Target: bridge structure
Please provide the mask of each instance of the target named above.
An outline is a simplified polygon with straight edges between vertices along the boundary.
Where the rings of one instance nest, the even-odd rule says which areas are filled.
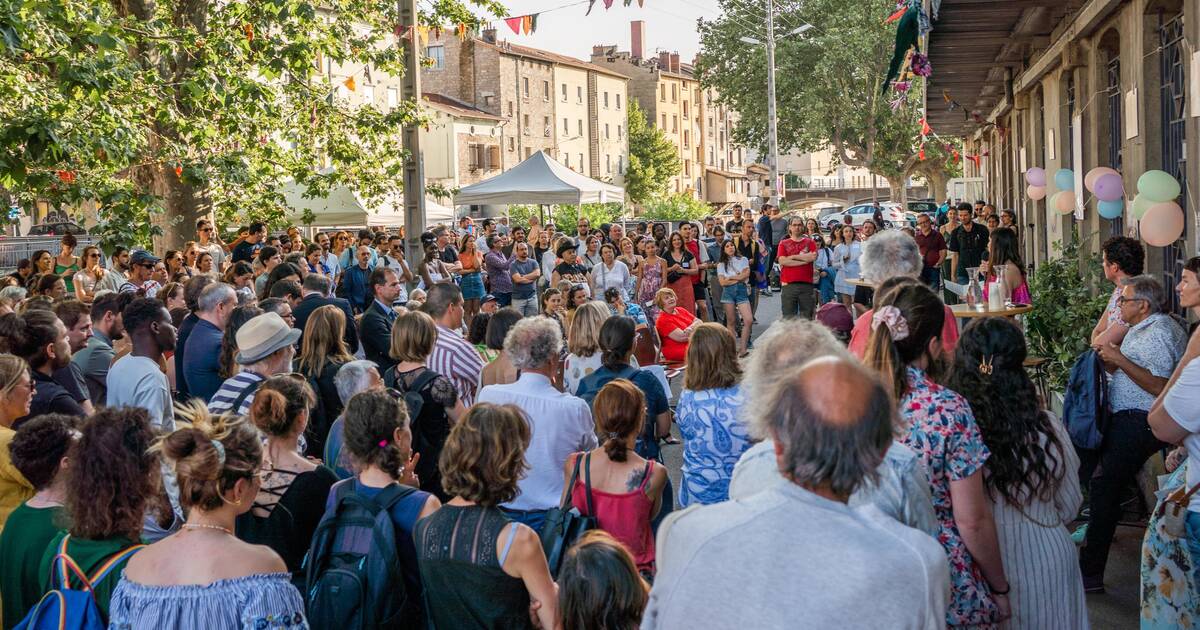
[[[789,209],[798,210],[808,209],[820,204],[832,204],[847,208],[872,201],[872,188],[856,187],[854,188],[818,188],[792,189],[786,190],[785,198]],[[927,199],[928,194],[926,185],[909,187],[907,196],[909,200]],[[874,198],[880,202],[889,201],[891,196],[891,190],[886,187],[879,187],[874,190]]]

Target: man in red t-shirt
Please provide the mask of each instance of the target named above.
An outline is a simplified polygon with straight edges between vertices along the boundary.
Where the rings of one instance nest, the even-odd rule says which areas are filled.
[[[813,262],[817,257],[817,247],[815,242],[804,235],[804,219],[794,216],[789,222],[789,236],[778,244],[776,262],[780,265],[781,271],[780,279],[782,287],[781,298],[782,317],[789,318],[800,316],[811,319],[815,308],[816,298],[816,288],[814,282],[814,267]]]
[[[698,225],[686,222],[680,225],[679,230],[684,240],[685,248],[693,255],[700,273],[693,276],[693,288],[696,310],[695,315],[705,322],[709,321],[705,290],[706,286],[707,270],[715,266],[708,260],[707,249],[698,239]]]
[[[934,290],[940,289],[940,267],[945,258],[948,249],[946,241],[940,233],[933,228],[931,217],[921,212],[917,219],[917,229],[914,234],[914,238],[918,246],[923,262],[923,268],[919,278]]]

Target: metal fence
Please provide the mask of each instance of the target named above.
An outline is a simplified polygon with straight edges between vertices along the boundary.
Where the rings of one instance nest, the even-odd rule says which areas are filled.
[[[61,236],[38,236],[36,237],[8,237],[0,238],[0,272],[7,273],[16,269],[20,260],[30,258],[33,253],[39,250],[47,250],[53,255],[57,255],[61,248]],[[78,244],[75,252],[81,252],[82,248],[98,241],[94,237],[87,235],[77,235]]]

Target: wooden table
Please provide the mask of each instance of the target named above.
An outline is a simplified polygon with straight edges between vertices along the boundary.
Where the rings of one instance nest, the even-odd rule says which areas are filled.
[[[874,284],[870,282],[860,278],[855,278],[845,281],[850,285],[858,287],[874,288]]]
[[[1030,312],[1034,309],[1032,305],[1011,306],[998,310],[988,310],[985,303],[982,310],[970,307],[966,304],[958,304],[949,306],[956,317],[963,318],[1002,317],[1012,317]]]

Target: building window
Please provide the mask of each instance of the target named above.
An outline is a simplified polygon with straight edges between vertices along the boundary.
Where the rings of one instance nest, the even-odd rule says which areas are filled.
[[[605,123],[604,128],[604,137],[606,140],[610,138],[610,127],[608,123]]]
[[[543,81],[543,101],[550,101],[550,85],[549,81]]]
[[[530,135],[530,117],[528,113],[523,116],[523,135]]]
[[[623,157],[622,155],[618,155],[618,172],[619,174],[623,174],[624,172]]]
[[[523,85],[523,97],[528,98],[530,94],[530,90],[529,79],[528,77],[522,77]]]
[[[660,84],[660,101],[665,102],[666,100],[666,85],[664,84]]]
[[[561,85],[561,98],[562,102],[566,102],[568,98],[568,87],[565,83]]]
[[[509,118],[513,117],[514,113],[514,106],[513,101],[507,101],[507,114]]]
[[[570,154],[568,153],[564,153],[564,165],[569,168],[571,167],[570,160]]]
[[[395,108],[398,104],[398,90],[392,87],[388,87],[386,91],[386,103],[389,108]]]
[[[678,115],[672,115],[672,133],[678,133]]]
[[[515,138],[509,136],[508,141],[508,151],[512,152],[513,151],[515,150]]]
[[[665,131],[667,128],[667,116],[664,112],[661,116],[662,120],[661,128]]]
[[[577,126],[578,128],[578,134],[581,139],[584,135],[583,125],[583,121],[584,120],[580,119]]]
[[[579,153],[578,156],[580,171],[581,172],[583,171],[585,163],[584,162],[584,158],[583,153]]]
[[[563,121],[564,124],[563,129],[564,136],[568,135],[569,133],[569,120],[566,118],[564,118]]]
[[[683,130],[683,146],[686,150],[690,148],[690,132],[687,130]]]
[[[619,93],[614,95],[615,97],[615,106],[617,110],[620,110],[622,106],[621,105],[621,96]]]
[[[524,156],[526,159],[530,157],[532,153],[532,148],[526,147],[524,151]]]
[[[583,90],[582,86],[577,86],[577,103],[582,104],[583,102]]]
[[[620,123],[617,126],[617,136],[620,140],[623,136],[623,127]]]
[[[544,116],[544,137],[550,137],[552,134],[551,118],[548,116]]]
[[[603,92],[603,106],[606,110],[609,106],[609,93],[607,92]]]
[[[433,61],[432,65],[430,69],[435,70],[440,70],[445,68],[445,47],[442,45],[427,46],[425,56]]]
[[[682,105],[683,113],[685,120],[688,116],[689,109],[688,106],[688,102],[684,101]]]
[[[677,102],[678,98],[677,84],[671,84],[671,102]]]
[[[605,155],[606,165],[606,173],[611,174],[612,172],[611,155],[607,154]]]

